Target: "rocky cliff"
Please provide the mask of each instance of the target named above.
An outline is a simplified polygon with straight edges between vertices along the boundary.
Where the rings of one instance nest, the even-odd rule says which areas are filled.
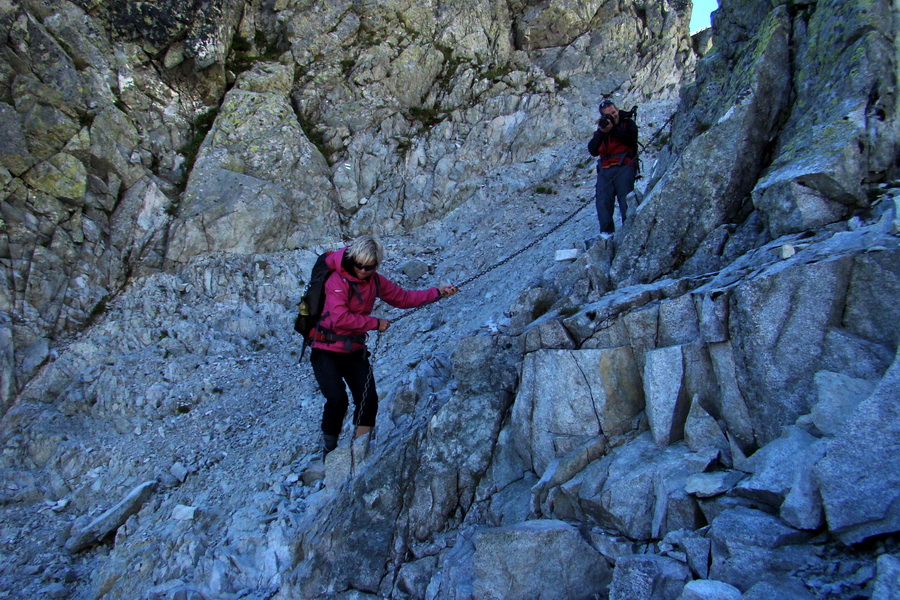
[[[725,2],[715,14],[712,50],[698,58],[686,33],[690,3],[577,0],[484,2],[306,2],[300,1],[0,2],[0,101],[4,292],[0,340],[2,397],[0,521],[0,597],[153,598],[657,598],[896,598],[899,471],[890,459],[900,445],[897,292],[900,287],[897,167],[897,9],[888,2]],[[382,403],[373,439],[347,440],[322,463],[317,452],[320,397],[290,329],[293,306],[317,252],[362,232],[376,232],[388,246],[384,271],[407,288],[466,281],[461,294],[404,319],[371,343]],[[584,149],[601,95],[613,95],[621,106],[637,105],[645,148],[641,203],[612,240],[595,239],[593,166]],[[575,248],[573,263],[553,259],[562,248]]]
[[[92,321],[131,278],[211,252],[264,252],[308,248],[363,231],[400,232],[438,218],[472,196],[502,165],[527,164],[535,155],[581,133],[583,106],[573,113],[565,95],[579,97],[571,82],[590,81],[593,93],[630,93],[633,100],[672,98],[692,55],[683,24],[687,7],[662,3],[641,9],[596,1],[539,5],[486,3],[338,2],[326,8],[305,2],[185,2],[3,2],[0,23],[4,38],[0,84],[2,141],[4,313],[1,405],[3,411],[64,338]],[[527,182],[545,178],[556,166],[548,160],[527,176]]]

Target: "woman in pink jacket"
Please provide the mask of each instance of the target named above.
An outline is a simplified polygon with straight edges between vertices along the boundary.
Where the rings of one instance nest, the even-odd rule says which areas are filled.
[[[332,272],[325,283],[325,300],[321,318],[313,334],[311,361],[317,381],[326,401],[322,421],[325,454],[336,448],[343,420],[349,405],[345,384],[349,387],[354,400],[355,438],[371,431],[375,423],[378,406],[378,397],[365,343],[366,332],[375,330],[382,332],[390,328],[390,321],[369,316],[378,297],[396,308],[414,308],[454,294],[459,290],[453,285],[414,291],[403,289],[376,271],[383,258],[383,249],[380,243],[370,236],[362,236],[343,249],[328,256],[326,263]]]

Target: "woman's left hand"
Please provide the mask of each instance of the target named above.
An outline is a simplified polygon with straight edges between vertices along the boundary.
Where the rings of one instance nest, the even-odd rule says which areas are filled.
[[[439,291],[439,298],[442,299],[451,296],[459,291],[457,287],[453,285],[449,285],[445,286],[441,286],[437,288]]]

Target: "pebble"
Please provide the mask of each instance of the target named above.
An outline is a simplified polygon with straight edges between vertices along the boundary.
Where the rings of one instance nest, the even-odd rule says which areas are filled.
[[[188,473],[188,469],[180,462],[176,462],[171,468],[170,473],[181,482],[184,482],[187,477]]]
[[[188,521],[194,519],[197,509],[196,507],[184,505],[176,505],[172,512],[172,518],[181,521]]]
[[[43,592],[47,597],[55,600],[60,599],[66,598],[68,595],[68,591],[65,585],[61,583],[52,583],[44,588]]]

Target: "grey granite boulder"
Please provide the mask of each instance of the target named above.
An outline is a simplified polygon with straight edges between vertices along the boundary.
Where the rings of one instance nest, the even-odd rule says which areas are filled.
[[[900,390],[900,359],[897,359],[868,399],[859,404],[843,430],[828,444],[825,457],[817,463],[815,474],[820,486],[828,528],[846,543],[856,543],[871,536],[900,531],[900,472],[895,461],[887,459],[900,451],[900,405],[897,401]]]
[[[611,278],[620,285],[652,281],[678,266],[679,257],[688,257],[695,253],[706,237],[719,226],[737,217],[744,197],[753,187],[768,144],[778,121],[788,106],[790,89],[789,54],[790,19],[784,7],[778,7],[760,26],[760,33],[753,44],[740,46],[741,60],[731,68],[722,66],[715,76],[719,80],[697,82],[718,95],[697,103],[717,113],[706,124],[707,130],[695,137],[680,154],[679,168],[669,170],[647,195],[642,207],[626,226],[628,232],[617,251],[610,273]],[[691,208],[681,202],[690,202]]]
[[[12,401],[15,384],[15,366],[13,336],[12,327],[7,314],[0,317],[0,414],[5,414]]]
[[[666,445],[683,438],[685,421],[691,404],[691,399],[683,383],[684,375],[683,354],[680,346],[665,347],[647,353],[643,376],[645,388],[647,411],[651,431],[657,444]]]
[[[660,450],[648,432],[588,466],[583,471],[561,486],[553,509],[566,514],[571,511],[604,527],[621,533],[635,540],[646,540],[663,537],[667,532],[682,529],[697,529],[703,522],[696,500],[685,492],[685,484],[690,476],[702,472],[714,460],[714,456],[691,453],[680,443]]]
[[[852,334],[877,345],[874,350],[890,364],[894,351],[900,344],[900,306],[890,298],[890,294],[873,293],[873,290],[888,290],[900,285],[900,251],[896,248],[897,237],[887,236],[868,239],[881,251],[860,253],[854,256],[853,270],[848,289],[842,324]],[[837,250],[843,246],[853,248],[853,236],[844,235],[833,238],[832,242]],[[871,380],[875,379],[866,375],[855,375],[848,370],[853,366],[846,367],[832,370]]]
[[[756,442],[752,419],[748,406],[748,400],[746,395],[740,388],[737,363],[735,356],[735,349],[729,342],[709,343],[707,347],[718,385],[718,393],[714,395],[713,402],[729,436],[741,452],[747,453],[756,448]]]
[[[525,327],[548,311],[556,299],[556,293],[550,289],[542,288],[533,288],[522,293],[510,308],[509,313],[511,318],[510,327],[511,332],[516,335],[523,332]]]
[[[12,107],[3,103],[0,107],[0,154],[0,164],[14,175],[20,175],[28,170],[35,163],[35,158],[29,153],[20,118]]]
[[[475,577],[473,588],[475,598],[490,600],[517,598],[551,599],[556,598],[585,598],[604,591],[611,577],[611,572],[604,557],[589,545],[573,525],[554,520],[537,520],[506,527],[482,530],[474,536],[475,552],[473,558]]]
[[[620,558],[632,555],[636,553],[638,545],[626,537],[611,533],[598,527],[594,527],[587,533],[587,538],[592,547],[605,557],[610,564],[614,565]]]
[[[869,170],[882,170],[891,153],[890,128],[875,114],[879,89],[883,88],[891,59],[888,3],[856,0],[842,1],[832,0],[818,4],[803,34],[794,38],[796,56],[795,89],[797,100],[778,141],[772,163],[753,191],[753,202],[763,212],[774,236],[833,223],[847,214],[851,206],[865,206],[867,202],[862,184]],[[833,27],[836,22],[846,23],[847,27]]]
[[[861,335],[843,327],[829,327],[826,332],[822,369],[837,373],[841,373],[848,377],[870,381],[878,381],[893,361],[894,353],[891,347]],[[858,307],[853,310],[872,316],[870,310]],[[874,306],[870,309],[878,313],[884,312],[880,307]],[[860,294],[866,284],[860,283]],[[880,329],[876,324],[872,329]]]
[[[707,579],[709,572],[711,542],[709,538],[705,536],[705,528],[696,531],[680,530],[669,532],[662,541],[657,544],[661,554],[667,555],[680,560],[685,560],[694,575],[700,579]]]
[[[550,463],[538,482],[531,488],[533,508],[535,512],[540,510],[550,490],[570,480],[579,473],[590,463],[601,457],[607,449],[607,441],[605,437],[599,436],[589,440],[565,456],[555,459]],[[548,509],[544,510],[545,514],[549,514],[553,511]]]
[[[248,253],[294,249],[324,238],[337,236],[337,221],[334,209],[335,196],[327,165],[321,155],[306,137],[288,100],[293,74],[293,67],[274,63],[260,63],[241,77],[228,95],[200,150],[170,234],[167,259],[184,263],[197,254],[220,251]]]
[[[824,511],[818,481],[815,475],[815,464],[826,455],[827,443],[824,439],[817,441],[796,457],[797,466],[794,479],[790,486],[790,490],[781,505],[779,512],[781,519],[789,525],[798,529],[809,530],[816,530],[824,525]]]
[[[536,473],[542,474],[553,459],[563,455],[590,439],[602,435],[618,435],[631,428],[631,419],[643,409],[643,392],[638,371],[630,347],[599,350],[542,350],[526,355],[522,369],[521,381],[513,408],[510,426],[514,443],[520,455]]]
[[[680,595],[686,583],[691,580],[690,570],[685,564],[668,557],[653,555],[634,555],[621,558],[617,561],[609,596],[609,600],[676,600]]]
[[[128,495],[115,505],[94,519],[84,527],[74,532],[65,543],[65,549],[72,553],[76,553],[107,537],[127,521],[129,517],[138,512],[152,495],[157,486],[156,480],[145,482],[130,491]]]
[[[792,425],[798,417],[809,412],[814,402],[813,377],[817,372],[825,337],[832,320],[844,310],[844,304],[854,262],[851,257],[808,264],[798,262],[769,270],[735,288],[731,293],[730,332],[739,386],[745,397],[757,443],[764,445],[780,436],[784,426]]]
[[[547,318],[548,319],[540,319],[525,331],[525,352],[532,352],[542,348],[575,349],[576,345],[570,334],[560,320]]]
[[[437,562],[437,558],[433,556],[429,556],[421,559],[403,564],[400,568],[397,577],[396,587],[399,592],[408,594],[413,597],[425,598],[427,587],[435,570]]]
[[[695,474],[688,478],[685,486],[685,490],[688,494],[692,494],[700,498],[707,498],[717,496],[728,492],[734,488],[746,475],[739,471],[730,470],[732,471],[714,471]]]
[[[799,582],[784,583],[780,582],[775,583],[771,582],[758,582],[743,594],[743,600],[771,600],[775,599],[784,600],[814,600],[813,594],[809,592],[803,584]]]
[[[871,600],[896,600],[900,599],[900,556],[885,554],[878,557],[877,562],[877,572],[873,590]]]
[[[426,588],[426,597],[435,600],[471,600],[473,596],[473,584],[475,576],[473,558],[475,552],[474,537],[478,529],[474,525],[461,530],[456,537],[451,547],[441,552],[438,559],[438,565]]]
[[[818,430],[827,435],[836,435],[846,424],[856,406],[868,397],[875,385],[867,380],[849,377],[843,374],[826,371],[817,372],[814,379],[816,387],[818,399],[812,409],[811,420]]]
[[[692,404],[684,425],[685,442],[690,449],[696,452],[710,449],[718,451],[721,459],[726,466],[731,466],[731,455],[729,443],[717,421],[703,408],[698,397],[694,397]]]
[[[416,280],[426,275],[429,271],[429,265],[424,261],[417,259],[411,259],[403,262],[398,268],[405,276],[412,280]]]
[[[708,535],[712,542],[712,555],[710,578],[726,582],[742,590],[747,590],[756,582],[770,578],[782,577],[795,570],[805,566],[814,559],[809,548],[801,545],[810,538],[810,534],[796,530],[785,525],[778,518],[761,511],[740,507],[723,511],[712,523]]]
[[[742,595],[740,590],[729,584],[720,581],[710,580],[695,580],[687,583],[684,588],[679,600],[741,600]]]
[[[751,471],[753,475],[737,484],[734,490],[734,494],[762,503],[780,507],[796,479],[801,468],[809,468],[808,462],[800,460],[816,440],[812,435],[796,427],[789,427],[783,436],[766,445],[749,458],[745,468]]]
[[[452,356],[452,373],[459,386],[460,390],[466,393],[495,393],[500,390],[511,390],[515,387],[517,376],[514,362],[518,356],[518,352],[507,352],[515,347],[511,338],[484,336],[471,336],[460,339]]]
[[[425,540],[436,531],[440,531],[456,518],[456,513],[461,506],[469,507],[473,501],[479,481],[490,464],[491,455],[499,430],[502,417],[508,406],[508,399],[503,393],[474,395],[455,394],[429,421],[418,449],[417,459],[420,463],[405,492],[405,510],[410,533],[418,540]],[[392,461],[386,460],[384,468],[389,469]]]

